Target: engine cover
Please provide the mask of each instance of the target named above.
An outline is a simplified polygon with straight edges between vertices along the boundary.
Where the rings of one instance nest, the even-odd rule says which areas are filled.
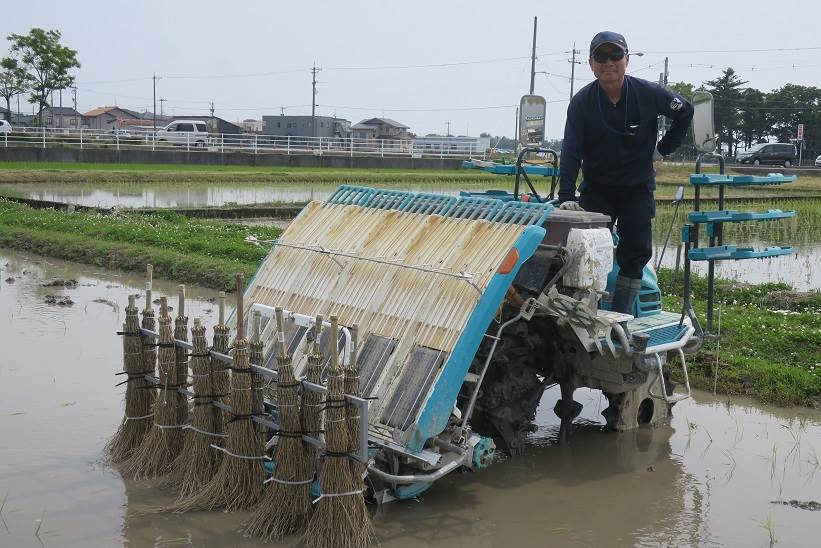
[[[567,247],[571,254],[571,264],[568,270],[564,275],[563,282],[565,286],[581,289],[592,289],[598,291],[604,291],[607,285],[607,278],[613,266],[613,243],[612,236],[609,230],[605,228],[589,229],[579,229],[575,228],[570,230],[567,240]]]

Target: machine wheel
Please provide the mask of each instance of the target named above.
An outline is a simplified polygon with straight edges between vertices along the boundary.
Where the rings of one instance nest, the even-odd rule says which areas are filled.
[[[532,422],[544,389],[550,377],[550,356],[555,355],[546,347],[546,339],[540,335],[540,327],[532,322],[521,321],[509,327],[502,335],[502,339],[497,346],[480,390],[474,412],[470,421],[474,431],[493,437],[497,447],[512,455],[520,454],[524,439],[533,429]],[[471,366],[471,372],[480,373],[492,345],[492,340],[486,337],[476,355]],[[472,383],[465,383],[461,397],[462,401],[469,400]],[[488,332],[495,336],[498,325],[493,322]]]
[[[784,167],[790,167],[792,165],[790,160],[785,160],[784,163]]]
[[[646,424],[655,425],[667,422],[672,416],[672,408],[674,404],[669,404],[665,400],[654,398],[649,393],[650,386],[654,386],[655,393],[659,391],[657,376],[651,376],[646,383],[628,392],[617,394],[605,393],[609,403],[608,408],[602,411],[608,429],[619,431],[631,430]],[[672,394],[673,383],[667,380],[667,374],[664,382],[668,382],[667,386],[668,394]]]
[[[759,166],[761,162],[760,161],[759,159],[755,159],[753,162],[754,165]]]

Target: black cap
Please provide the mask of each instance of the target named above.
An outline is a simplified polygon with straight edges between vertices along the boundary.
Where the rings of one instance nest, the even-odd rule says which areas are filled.
[[[610,31],[602,31],[595,35],[590,44],[590,56],[592,56],[595,50],[603,44],[612,44],[627,52],[628,50],[627,44],[624,36],[618,33]]]

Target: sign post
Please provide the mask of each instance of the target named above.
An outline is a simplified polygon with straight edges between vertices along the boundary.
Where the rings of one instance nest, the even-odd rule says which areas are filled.
[[[798,165],[801,166],[802,154],[803,147],[804,127],[804,123],[799,123],[797,131],[797,136],[799,151]]]

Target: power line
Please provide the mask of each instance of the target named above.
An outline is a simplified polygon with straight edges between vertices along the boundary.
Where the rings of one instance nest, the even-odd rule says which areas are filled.
[[[715,50],[671,50],[667,51],[661,50],[644,50],[644,53],[653,54],[679,54],[702,53],[749,53],[772,52],[810,51],[821,50],[821,46],[816,46],[812,47],[782,48],[748,49],[737,49]]]
[[[798,64],[784,65],[762,66],[738,67],[738,70],[761,71],[766,70],[792,69],[818,67],[821,66],[821,64],[815,63],[817,64],[796,65]],[[687,67],[694,68],[711,68],[709,69],[720,68],[728,63],[716,64],[690,63]]]
[[[289,69],[287,70],[262,72],[254,73],[230,74],[206,75],[174,75],[164,76],[164,78],[171,79],[221,79],[244,78],[260,77],[295,73],[303,73],[305,69]]]

